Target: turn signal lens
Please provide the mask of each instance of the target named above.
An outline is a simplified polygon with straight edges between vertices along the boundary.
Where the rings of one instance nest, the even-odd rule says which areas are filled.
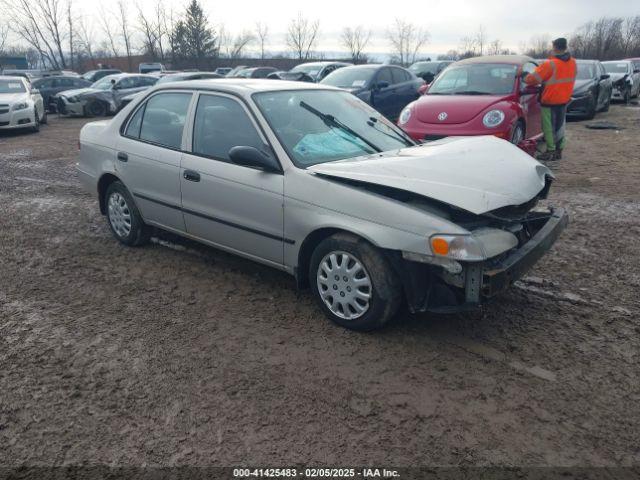
[[[436,235],[430,238],[431,249],[434,255],[447,257],[452,259],[466,261],[483,261],[486,257],[481,244],[471,235]]]
[[[432,250],[435,254],[445,256],[449,253],[449,245],[447,241],[443,238],[439,237],[434,237],[431,241]]]

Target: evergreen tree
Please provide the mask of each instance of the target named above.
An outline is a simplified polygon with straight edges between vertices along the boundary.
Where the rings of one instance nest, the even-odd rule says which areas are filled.
[[[206,57],[217,57],[217,51],[216,47],[217,41],[215,30],[209,26],[208,21],[198,0],[192,0],[188,7],[183,24],[184,31],[182,35],[184,38],[183,45],[187,58],[194,61],[196,67],[199,67]]]

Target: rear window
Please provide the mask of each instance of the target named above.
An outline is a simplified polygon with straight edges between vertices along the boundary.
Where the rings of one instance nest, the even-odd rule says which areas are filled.
[[[138,109],[131,119],[125,131],[125,136],[164,146],[174,149],[181,149],[183,131],[192,95],[191,93],[172,93],[161,93],[153,96],[143,105]]]

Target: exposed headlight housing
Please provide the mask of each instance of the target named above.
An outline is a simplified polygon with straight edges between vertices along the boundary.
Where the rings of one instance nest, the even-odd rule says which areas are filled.
[[[25,109],[29,107],[28,103],[24,102],[20,102],[12,105],[12,110],[15,110],[13,111],[21,110]]]
[[[435,235],[430,238],[430,245],[432,253],[436,256],[449,258],[464,261],[482,261],[486,258],[481,245],[472,235]]]
[[[413,106],[413,104],[409,104],[404,108],[400,114],[399,119],[399,123],[403,125],[407,123],[411,117]]]
[[[433,255],[437,257],[470,262],[481,261],[491,258],[517,247],[518,243],[517,237],[511,232],[493,228],[480,228],[472,232],[471,235],[453,235],[441,234],[435,235],[430,238],[430,245]]]
[[[485,114],[482,121],[484,126],[488,128],[492,128],[496,127],[502,123],[505,118],[505,113],[501,110],[495,109],[490,111]]]

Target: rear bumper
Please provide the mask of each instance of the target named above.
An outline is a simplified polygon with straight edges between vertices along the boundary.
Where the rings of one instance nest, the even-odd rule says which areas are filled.
[[[439,313],[453,313],[475,309],[505,290],[532,268],[553,245],[568,224],[568,214],[562,209],[557,209],[546,214],[534,217],[527,221],[528,226],[534,233],[528,242],[502,259],[476,263],[465,263],[462,273],[456,275],[443,273],[440,267],[395,259],[396,270],[402,281],[410,311],[415,312],[427,311]]]

